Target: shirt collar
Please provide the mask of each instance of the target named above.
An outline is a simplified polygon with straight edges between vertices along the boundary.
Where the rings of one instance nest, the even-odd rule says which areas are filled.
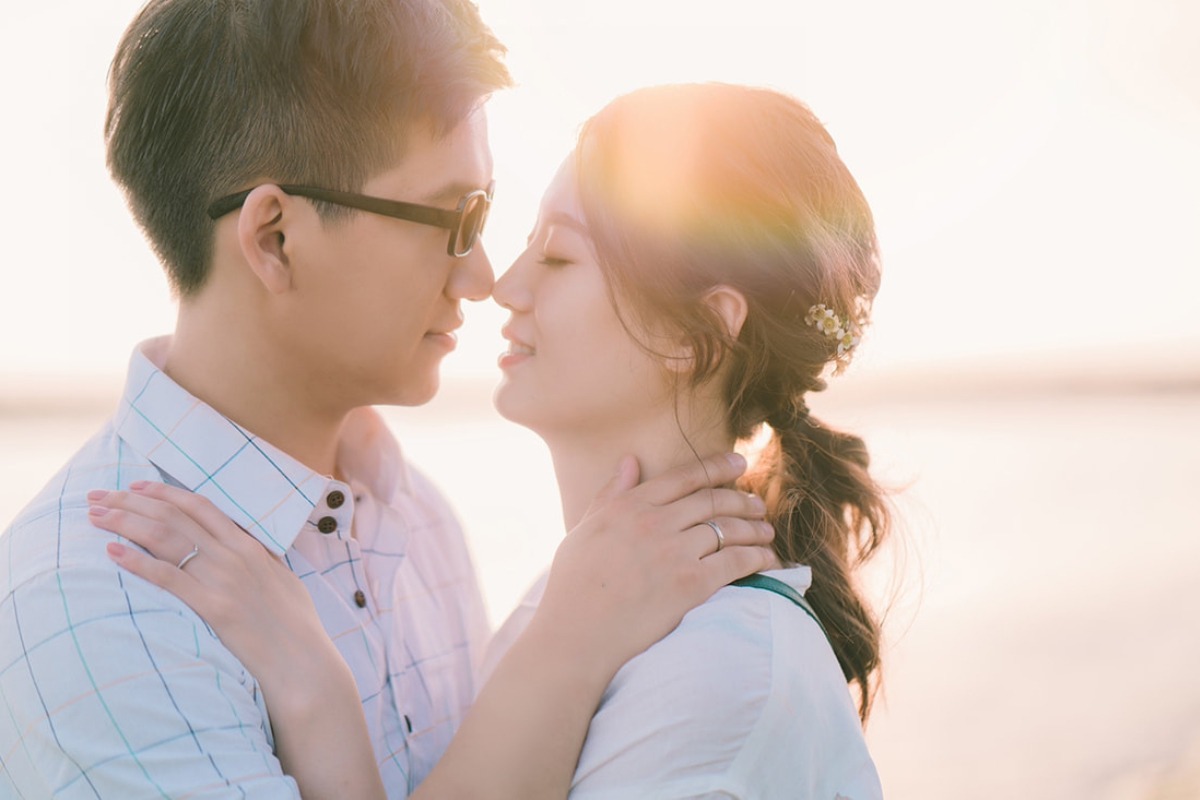
[[[171,337],[162,337],[144,342],[133,351],[116,425],[121,438],[179,485],[204,496],[276,554],[283,555],[312,516],[328,489],[345,485],[312,470],[224,416],[176,384],[160,369]],[[338,469],[367,488],[385,503],[391,500],[397,487],[411,492],[408,471],[397,443],[374,408],[359,408],[348,414],[338,445]]]
[[[805,565],[799,565],[788,568],[764,571],[762,574],[779,579],[803,594],[810,588],[812,580],[811,566]]]

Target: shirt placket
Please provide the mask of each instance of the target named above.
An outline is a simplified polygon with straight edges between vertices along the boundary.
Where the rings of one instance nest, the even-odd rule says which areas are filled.
[[[341,533],[344,545],[355,556],[350,574],[337,571],[341,582],[349,580],[340,590],[342,594],[352,591],[357,599],[362,591],[366,601],[364,625],[382,646],[373,656],[379,669],[380,684],[378,697],[382,739],[377,750],[382,774],[387,775],[389,768],[398,770],[403,776],[401,784],[386,779],[389,791],[402,787],[410,793],[415,787],[412,745],[415,717],[409,708],[412,693],[397,687],[397,675],[404,676],[404,646],[395,640],[391,630],[396,610],[391,607],[395,576],[404,560],[404,550],[407,539],[407,528],[389,505],[380,501],[364,487],[356,483],[344,490],[354,501],[353,537],[348,531]],[[335,540],[340,534],[332,531],[328,536]],[[313,516],[320,524],[320,513],[315,511]],[[385,601],[382,609],[378,604],[381,596]]]

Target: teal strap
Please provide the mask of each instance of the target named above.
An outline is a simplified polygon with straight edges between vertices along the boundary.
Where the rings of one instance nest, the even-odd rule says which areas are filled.
[[[793,587],[785,582],[776,578],[758,573],[734,581],[731,585],[767,590],[782,596],[791,601],[809,615],[816,623],[829,640],[828,633],[813,609],[803,595]]]

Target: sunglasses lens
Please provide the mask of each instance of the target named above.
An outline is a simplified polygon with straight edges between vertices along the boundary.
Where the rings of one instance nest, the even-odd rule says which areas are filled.
[[[472,249],[482,229],[487,216],[488,198],[481,192],[469,197],[463,210],[460,225],[455,242],[455,251],[457,255],[465,255]]]

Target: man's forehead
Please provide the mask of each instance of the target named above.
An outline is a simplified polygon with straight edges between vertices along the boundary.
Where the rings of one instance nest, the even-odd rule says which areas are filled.
[[[451,206],[465,194],[486,188],[492,179],[492,150],[487,141],[487,122],[483,109],[477,109],[449,131],[441,132],[429,124],[414,124],[404,136],[404,147],[400,162],[371,183],[378,185],[380,191],[390,194],[402,191],[404,200],[430,205]]]
[[[440,134],[429,123],[413,126],[406,138],[405,153],[396,170],[401,178],[416,192],[411,200],[432,205],[450,205],[467,193],[486,188],[492,178],[493,159],[488,140],[485,110],[479,107],[450,130]]]

